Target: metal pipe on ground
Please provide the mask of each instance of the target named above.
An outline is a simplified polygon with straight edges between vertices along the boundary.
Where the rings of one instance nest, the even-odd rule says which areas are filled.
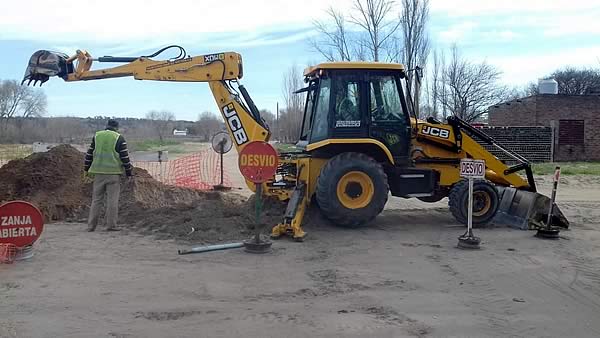
[[[203,246],[194,247],[189,250],[178,250],[178,254],[181,255],[200,253],[215,251],[231,249],[244,247],[244,243],[229,243],[227,244],[223,244]]]

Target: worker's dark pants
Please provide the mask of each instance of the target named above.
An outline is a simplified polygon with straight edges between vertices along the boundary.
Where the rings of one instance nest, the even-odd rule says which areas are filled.
[[[120,188],[120,175],[113,175],[97,174],[94,176],[93,191],[92,204],[89,215],[88,222],[88,230],[93,231],[97,227],[101,209],[103,199],[106,197],[106,211],[105,220],[107,229],[112,229],[116,228],[118,215],[118,211]]]

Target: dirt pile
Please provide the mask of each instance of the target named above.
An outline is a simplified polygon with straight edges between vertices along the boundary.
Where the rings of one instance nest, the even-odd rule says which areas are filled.
[[[127,194],[128,200],[124,201],[125,205],[120,212],[121,221],[133,229],[147,235],[154,235],[159,239],[175,238],[201,244],[246,239],[254,233],[255,225],[255,216],[253,200],[233,193],[209,192],[201,192],[182,188],[150,185],[136,181],[133,188],[134,194]],[[262,212],[259,226],[263,228],[263,233],[269,233],[272,226],[281,221],[286,205],[274,200],[266,204]],[[177,203],[166,203],[162,196],[168,196],[177,198]]]
[[[123,180],[121,189],[119,221],[123,226],[147,234],[152,234],[160,238],[172,238],[188,240],[201,243],[209,243],[217,241],[243,239],[252,233],[254,226],[254,202],[234,193],[205,192],[165,185],[155,180],[143,169],[135,168],[133,181]],[[82,179],[84,154],[69,145],[60,145],[47,152],[34,154],[24,159],[12,161],[0,168],[0,203],[12,200],[25,200],[33,203],[41,210],[47,221],[85,221],[91,200],[92,182]],[[263,224],[268,227],[280,221],[284,206],[274,201],[266,205],[262,218]]]
[[[25,200],[33,203],[39,208],[48,220],[63,220],[73,216],[80,212],[82,208],[87,207],[84,201],[90,198],[91,185],[83,183],[83,153],[68,145],[60,145],[44,153],[35,153],[23,159],[11,161],[0,168],[0,202],[14,200]]]

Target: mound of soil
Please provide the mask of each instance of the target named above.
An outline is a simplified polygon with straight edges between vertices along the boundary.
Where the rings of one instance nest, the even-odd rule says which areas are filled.
[[[167,239],[172,238],[190,241],[200,244],[205,244],[246,239],[254,234],[256,222],[253,200],[233,193],[211,192],[202,192],[173,187],[160,187],[158,192],[151,186],[135,182],[134,192],[135,199],[126,201],[126,206],[121,209],[120,214],[121,221],[143,234],[154,235],[159,239]],[[278,201],[272,200],[264,206],[259,225],[266,234],[270,233],[271,227],[281,221],[285,205]],[[140,201],[145,201],[147,196],[161,196],[166,191],[167,196],[177,196],[179,203],[158,207],[156,203],[161,197],[153,201],[151,207]]]
[[[90,198],[91,185],[83,183],[83,153],[68,145],[60,145],[44,153],[35,153],[26,158],[11,161],[0,168],[0,202],[14,200],[24,200],[35,204],[42,212],[47,220],[63,220],[80,212],[81,207],[86,207],[85,201]]]
[[[172,238],[203,243],[209,243],[225,240],[237,240],[246,238],[254,231],[254,202],[234,193],[206,192],[164,185],[155,180],[144,169],[134,168],[134,181],[123,180],[120,199],[119,224],[145,234],[152,234],[162,239]],[[84,154],[69,145],[62,145],[53,148],[47,152],[33,154],[26,158],[12,161],[0,168],[0,203],[13,200],[23,200],[31,202],[41,210],[47,222],[76,220],[85,222],[91,201],[92,182],[83,178],[83,162]],[[281,220],[285,206],[275,201],[265,204],[261,223],[267,227],[274,225]]]

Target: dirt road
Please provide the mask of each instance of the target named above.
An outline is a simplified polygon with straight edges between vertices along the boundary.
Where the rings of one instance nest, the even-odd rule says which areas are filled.
[[[273,253],[260,256],[249,255],[240,250],[184,256],[175,253],[185,245],[130,233],[85,233],[82,224],[52,224],[47,226],[33,259],[13,265],[0,265],[0,337],[393,337],[416,336],[494,337],[505,336],[530,337],[600,337],[600,206],[599,185],[595,180],[573,178],[560,191],[561,205],[574,225],[558,242],[533,239],[533,233],[502,228],[477,230],[483,241],[483,249],[474,253],[456,250],[456,238],[463,232],[446,209],[431,204],[424,211],[412,209],[416,204],[392,203],[370,228],[352,230],[335,228],[314,215],[306,227],[310,237],[303,244],[285,240],[275,241]]]

